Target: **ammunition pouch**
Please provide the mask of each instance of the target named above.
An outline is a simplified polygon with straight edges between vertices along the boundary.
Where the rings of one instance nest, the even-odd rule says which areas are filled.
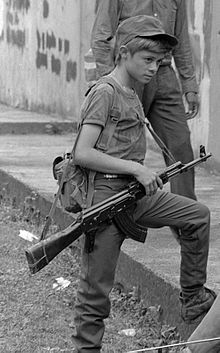
[[[87,207],[88,182],[87,174],[85,170],[77,165],[76,166],[72,160],[68,161],[71,156],[67,156],[67,158],[63,158],[59,155],[53,162],[53,174],[55,179],[57,180],[59,185],[61,183],[62,175],[65,169],[65,177],[63,181],[62,188],[60,193],[59,198],[61,205],[66,211],[75,213],[79,212]]]

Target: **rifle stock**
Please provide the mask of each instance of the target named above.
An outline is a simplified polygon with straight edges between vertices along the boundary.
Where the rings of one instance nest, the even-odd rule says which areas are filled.
[[[26,256],[28,263],[30,271],[33,274],[39,271],[43,268],[55,257],[63,250],[67,247],[74,241],[78,239],[83,232],[80,224],[78,221],[74,221],[73,223],[64,230],[54,234],[47,238],[34,245],[25,251]]]
[[[47,265],[47,264],[63,250],[76,240],[85,232],[89,232],[97,228],[100,224],[109,219],[113,219],[119,212],[122,212],[127,209],[139,199],[144,196],[145,192],[144,188],[138,181],[133,181],[122,191],[115,195],[81,212],[72,224],[71,224],[65,229],[56,233],[32,246],[28,249],[25,252],[31,274],[33,274],[37,272]],[[162,180],[163,184],[167,183],[169,179],[189,170],[196,165],[205,161],[211,156],[211,153],[207,154],[203,153],[200,157],[186,164],[182,164],[181,162],[176,162],[158,174]]]

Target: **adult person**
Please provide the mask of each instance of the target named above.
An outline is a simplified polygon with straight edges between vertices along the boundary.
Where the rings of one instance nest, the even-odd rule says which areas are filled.
[[[189,107],[189,112],[188,117],[192,118],[197,114],[199,105],[198,96],[198,89],[192,61],[192,57],[189,38],[185,0],[100,0],[92,31],[91,44],[97,67],[98,77],[105,75],[112,71],[115,65],[113,51],[111,47],[111,41],[115,34],[117,28],[120,23],[127,18],[142,14],[153,16],[160,19],[167,33],[174,35],[178,38],[178,45],[166,57],[162,62],[157,73],[151,81],[147,84],[139,87],[139,94],[141,98],[145,114],[155,131],[163,141],[177,161],[181,161],[186,163],[193,159],[193,152],[190,139],[190,132],[187,123],[187,117],[183,102],[182,95],[184,95]],[[194,187],[195,185],[194,170],[192,169],[185,174],[171,180],[171,192],[191,198],[196,199]],[[179,82],[171,64],[173,58],[178,72]],[[167,165],[173,163],[167,156],[163,156]]]
[[[162,182],[156,173],[151,173],[143,163],[146,151],[145,118],[142,105],[133,87],[138,82],[145,84],[149,82],[156,73],[165,55],[177,43],[177,39],[165,32],[159,20],[153,17],[141,15],[126,19],[120,24],[116,33],[117,56],[115,69],[108,75],[100,79],[87,96],[82,106],[81,115],[81,129],[75,148],[75,163],[89,171],[95,171],[94,185],[93,204],[100,202],[124,189],[131,180],[138,180],[144,187],[147,195],[137,202],[132,213],[136,222],[143,226],[155,228],[165,226],[179,227],[180,231],[181,261],[180,278],[181,291],[180,296],[182,317],[186,322],[194,320],[209,310],[215,298],[215,293],[204,286],[206,279],[206,273],[209,243],[210,215],[207,207],[192,199],[160,190],[163,186]],[[77,353],[100,352],[104,330],[104,319],[108,317],[110,309],[109,294],[113,285],[116,266],[121,246],[126,236],[117,227],[114,222],[105,222],[96,231],[94,238],[86,237],[82,255],[82,262],[79,286],[75,308],[75,323],[76,331],[73,337]],[[108,121],[109,113],[117,95],[117,106],[120,111],[120,118],[116,126],[111,139],[105,149],[99,143],[102,132]]]

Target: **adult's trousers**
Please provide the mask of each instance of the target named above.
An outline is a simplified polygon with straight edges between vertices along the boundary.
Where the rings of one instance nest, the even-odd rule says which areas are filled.
[[[141,89],[139,89],[139,95],[142,96],[142,102],[145,114],[154,130],[163,141],[174,157],[176,161],[180,161],[183,163],[187,163],[194,159],[190,136],[190,132],[187,121],[180,85],[175,72],[171,65],[162,65],[159,68],[157,73],[145,87],[144,85],[143,94]],[[180,175],[170,181],[170,191],[173,193],[188,197],[194,199],[196,199],[194,188],[195,186],[194,170],[193,168],[185,173]],[[164,156],[165,162],[167,166],[173,163],[165,154]]]

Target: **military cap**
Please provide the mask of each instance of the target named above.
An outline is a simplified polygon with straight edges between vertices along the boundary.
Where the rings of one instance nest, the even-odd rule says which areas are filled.
[[[168,43],[172,47],[177,45],[178,41],[176,37],[165,32],[165,31],[160,20],[152,16],[142,15],[132,17],[128,18],[120,23],[117,30],[116,35],[117,46],[119,47],[126,44],[133,39],[137,37],[153,37],[164,38]]]

